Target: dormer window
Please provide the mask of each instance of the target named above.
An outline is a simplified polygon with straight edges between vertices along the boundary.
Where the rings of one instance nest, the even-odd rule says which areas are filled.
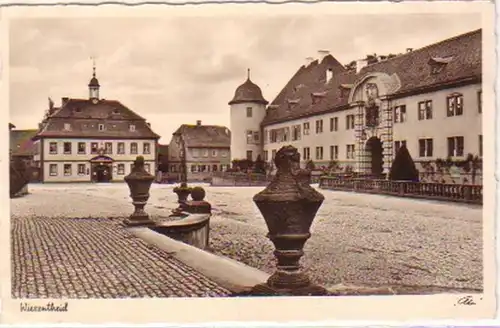
[[[333,77],[333,69],[330,68],[326,70],[326,83],[330,82],[330,81]]]
[[[315,93],[311,93],[312,100],[312,104],[315,104],[320,102],[322,98],[324,98],[326,96],[326,92],[317,92]]]
[[[430,66],[431,70],[431,74],[436,75],[434,74],[438,74],[443,71],[447,64],[451,62],[453,60],[453,56],[449,56],[445,57],[432,57],[428,62]]]
[[[339,87],[340,93],[340,97],[343,98],[348,96],[350,91],[352,87],[352,85],[348,84],[341,84]]]
[[[79,108],[76,108],[75,111],[76,113],[80,113],[83,111]]]
[[[104,131],[104,124],[98,124],[98,130],[100,131]]]
[[[136,129],[135,125],[131,124],[129,126],[129,131],[134,132]]]
[[[71,129],[71,124],[69,123],[64,123],[64,130],[66,131],[70,131]]]
[[[299,103],[300,99],[289,99],[288,101],[287,99],[288,106],[288,110],[290,110],[296,105]]]
[[[114,109],[112,113],[115,114],[119,114],[120,113],[118,109]]]

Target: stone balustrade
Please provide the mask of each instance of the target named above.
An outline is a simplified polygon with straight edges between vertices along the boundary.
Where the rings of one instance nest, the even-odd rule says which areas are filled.
[[[323,189],[381,194],[405,197],[421,198],[425,199],[460,202],[467,203],[482,204],[483,200],[482,191],[483,189],[481,185],[449,184],[401,181],[396,181],[376,179],[350,178],[344,178],[321,176],[319,187]]]

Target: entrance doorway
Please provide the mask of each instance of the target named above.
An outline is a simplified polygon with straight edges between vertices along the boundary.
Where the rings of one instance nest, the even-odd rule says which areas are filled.
[[[380,177],[383,172],[383,148],[381,140],[377,137],[371,137],[366,144],[366,148],[367,156],[369,156],[371,163],[370,162],[371,174],[375,177]]]
[[[93,180],[96,182],[110,182],[112,179],[112,169],[110,164],[96,164],[93,169]]]
[[[112,167],[113,159],[107,156],[101,155],[95,157],[90,160],[91,166],[91,181],[96,182],[109,182],[112,180],[112,176],[113,172]]]

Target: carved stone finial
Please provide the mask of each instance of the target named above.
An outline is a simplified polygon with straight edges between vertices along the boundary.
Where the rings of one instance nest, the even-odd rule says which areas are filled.
[[[307,276],[300,268],[299,261],[303,254],[302,250],[306,241],[311,236],[310,228],[318,210],[324,200],[324,196],[309,185],[310,171],[300,169],[300,155],[294,146],[285,146],[278,151],[275,157],[277,172],[274,178],[266,188],[254,196],[254,201],[264,217],[269,231],[268,236],[274,244],[276,249],[274,253],[277,259],[277,270],[269,279],[265,285],[256,285],[253,292],[257,295],[323,295],[327,292],[321,287],[312,284]]]
[[[137,156],[135,160],[134,161],[134,166],[132,170],[132,172],[141,171],[145,168],[144,167],[145,161],[143,156]]]

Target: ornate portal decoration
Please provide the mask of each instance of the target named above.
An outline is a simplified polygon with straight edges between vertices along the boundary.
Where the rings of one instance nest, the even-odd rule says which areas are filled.
[[[377,84],[373,83],[367,83],[365,86],[365,91],[367,98],[368,102],[373,101],[378,98],[378,89]]]

